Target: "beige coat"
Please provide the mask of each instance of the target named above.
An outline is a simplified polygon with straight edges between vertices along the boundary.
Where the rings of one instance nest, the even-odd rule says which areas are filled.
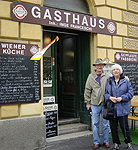
[[[90,74],[89,75],[86,82],[85,89],[84,93],[85,103],[95,105],[99,105],[104,101],[104,97],[106,82],[109,77],[109,75],[102,73],[101,76],[101,81],[100,79],[101,83],[100,81],[101,84],[99,84],[96,80],[97,76],[95,72],[94,72]]]

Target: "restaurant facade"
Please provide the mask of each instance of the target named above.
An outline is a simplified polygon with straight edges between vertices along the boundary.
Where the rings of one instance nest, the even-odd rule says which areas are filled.
[[[56,105],[58,104],[58,119],[79,118],[81,123],[89,124],[89,118],[88,113],[85,107],[83,94],[86,80],[88,75],[93,69],[92,64],[95,62],[96,58],[101,58],[106,61],[114,62],[122,57],[131,61],[135,57],[135,62],[138,63],[137,55],[138,53],[138,2],[135,0],[81,0],[66,0],[62,1],[50,0],[2,0],[0,3],[0,44],[1,65],[9,66],[8,70],[11,68],[15,69],[17,63],[22,61],[22,64],[18,66],[14,73],[18,70],[22,70],[23,78],[18,71],[16,79],[11,77],[13,70],[3,73],[3,67],[1,70],[1,87],[5,82],[8,86],[7,91],[5,87],[1,88],[0,117],[0,124],[1,130],[0,136],[3,140],[2,145],[3,149],[9,149],[9,145],[12,147],[18,147],[15,149],[23,149],[27,150],[44,147],[45,145],[45,120],[43,100],[47,97],[54,96]],[[54,39],[57,35],[60,39],[50,47],[39,62],[38,61],[30,62],[29,58],[35,54],[39,48],[41,49]],[[13,79],[16,86],[20,88],[18,95],[22,94],[22,98],[17,96],[13,98],[16,94],[11,98],[5,98],[4,92],[17,92],[18,88],[13,89],[12,85]],[[10,73],[7,79],[9,79],[9,83],[7,83],[5,76],[6,73]],[[137,99],[137,95],[135,95],[133,99]],[[6,64],[5,59],[10,63]],[[131,54],[129,59],[127,54]],[[12,60],[16,58],[16,63]],[[11,87],[12,91],[8,90]],[[18,82],[20,79],[20,85]]]

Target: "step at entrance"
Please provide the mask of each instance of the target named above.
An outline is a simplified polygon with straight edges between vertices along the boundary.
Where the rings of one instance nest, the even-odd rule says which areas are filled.
[[[80,119],[78,118],[73,118],[69,119],[65,119],[59,120],[59,125],[63,125],[75,123],[79,123],[80,121]]]
[[[71,118],[69,119],[64,119],[59,121],[59,135],[62,135],[72,133],[84,131],[87,131],[88,129],[88,125],[80,123],[80,119],[78,118]]]
[[[59,128],[59,135],[67,134],[72,133],[84,131],[88,130],[88,125],[87,125],[80,123],[74,123],[72,124],[60,125]]]

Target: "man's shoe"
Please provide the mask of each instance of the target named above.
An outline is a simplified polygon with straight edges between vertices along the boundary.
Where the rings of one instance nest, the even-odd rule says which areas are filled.
[[[103,143],[103,146],[106,148],[110,148],[110,144],[106,142],[107,143]]]
[[[95,149],[99,149],[100,145],[101,144],[94,144],[93,147]]]

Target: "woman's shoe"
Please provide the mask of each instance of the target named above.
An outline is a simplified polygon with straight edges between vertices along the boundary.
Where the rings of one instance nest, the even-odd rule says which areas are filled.
[[[119,150],[119,145],[115,143],[113,148],[111,149],[114,150]]]
[[[133,150],[133,148],[131,144],[129,142],[127,149],[128,150]]]

